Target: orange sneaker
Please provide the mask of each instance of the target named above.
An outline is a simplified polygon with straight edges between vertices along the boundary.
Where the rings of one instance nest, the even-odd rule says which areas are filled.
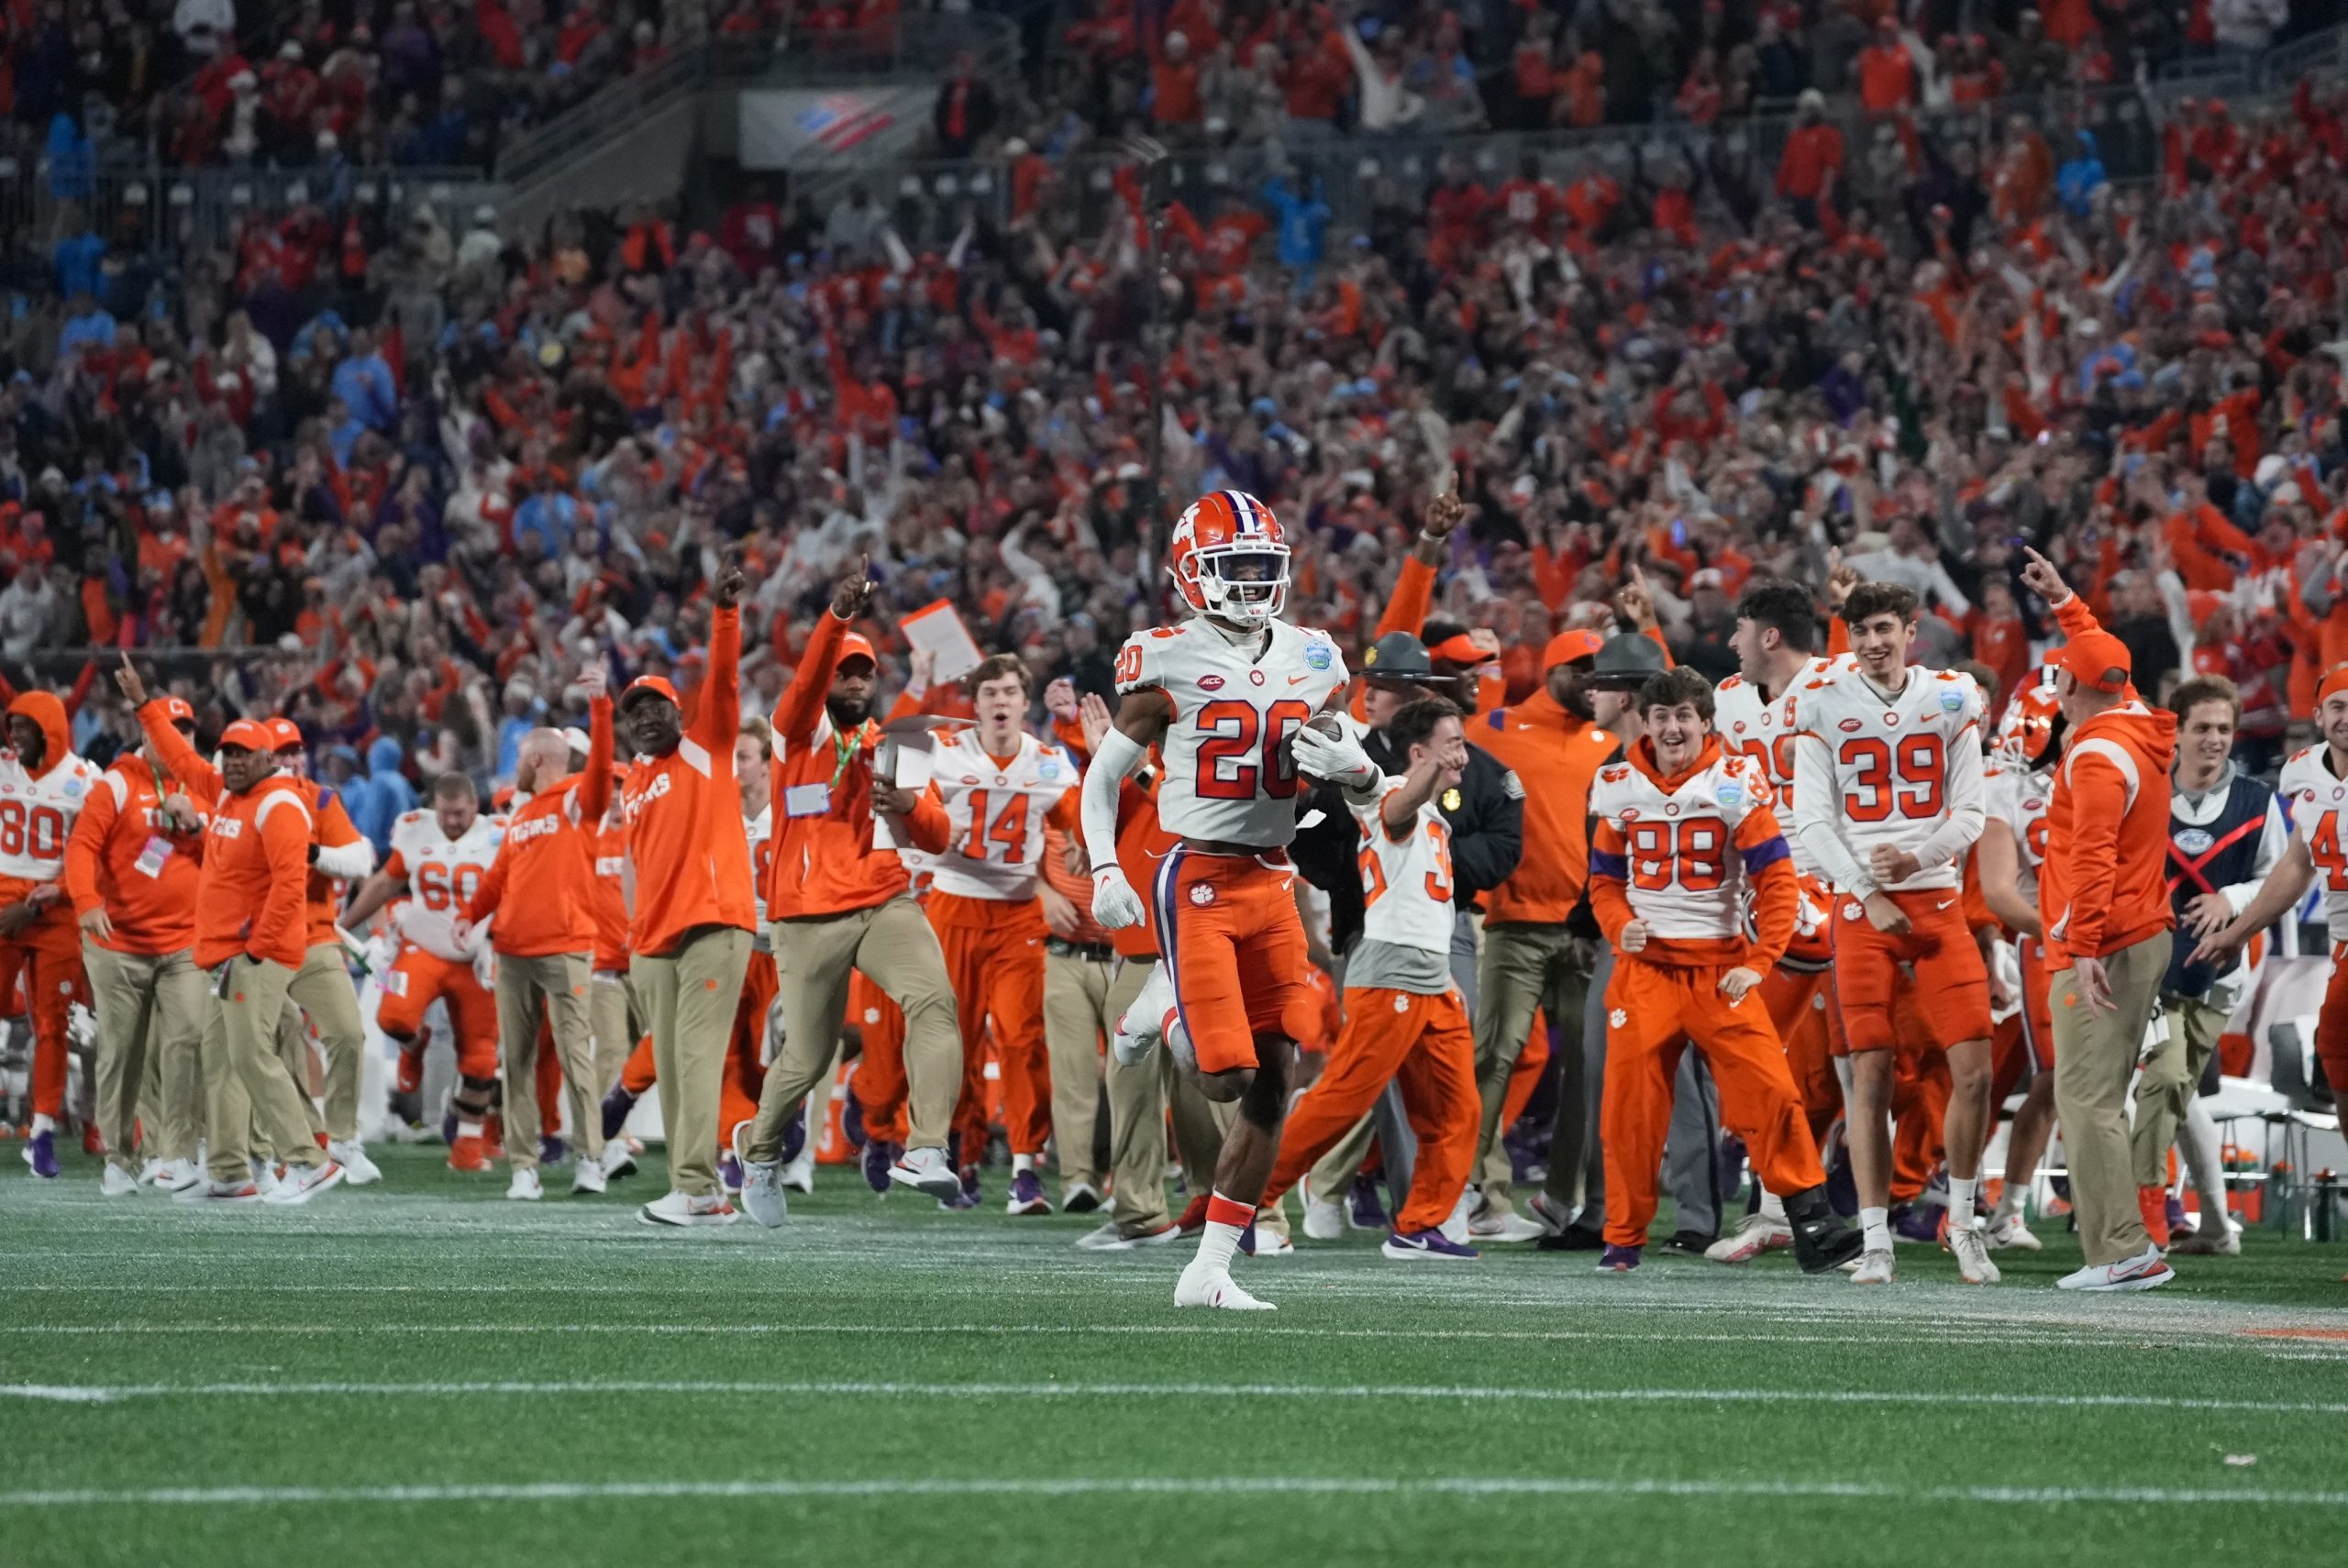
[[[488,1170],[490,1158],[483,1137],[478,1134],[460,1134],[450,1146],[448,1163],[449,1168],[460,1171],[477,1172]]]
[[[2166,1208],[2167,1193],[2165,1186],[2140,1186],[2138,1192],[2140,1212],[2153,1244],[2165,1253],[2171,1243],[2171,1234]]]

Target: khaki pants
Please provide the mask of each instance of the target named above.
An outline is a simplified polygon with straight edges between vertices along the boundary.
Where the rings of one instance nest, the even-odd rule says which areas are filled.
[[[2167,1185],[2167,1155],[2223,1030],[2227,1015],[2197,998],[2170,997],[2163,999],[2167,1029],[2166,1039],[2144,1063],[2134,1090],[2135,1120],[2131,1138],[2135,1183],[2140,1187]]]
[[[1190,1191],[1210,1191],[1224,1133],[1238,1111],[1236,1104],[1209,1102],[1174,1065],[1170,1052],[1162,1046],[1136,1066],[1123,1066],[1111,1054],[1106,1069],[1112,1126],[1113,1217],[1122,1235],[1132,1236],[1163,1231],[1171,1220],[1166,1203],[1167,1131],[1170,1110],[1175,1139]],[[1102,1010],[1113,1023],[1138,995],[1157,959],[1125,959],[1115,966]]]
[[[241,1183],[249,1179],[249,1125],[283,1162],[310,1167],[323,1163],[326,1156],[310,1136],[305,1101],[272,1049],[293,969],[281,964],[238,955],[227,964],[225,988],[215,981],[201,1050],[206,1105],[207,1158],[210,1175],[216,1183]]]
[[[769,926],[784,1016],[783,1047],[767,1073],[748,1150],[753,1161],[779,1159],[786,1123],[799,1114],[807,1094],[829,1076],[842,1030],[851,970],[859,970],[898,1006],[904,1018],[903,1058],[907,1083],[908,1149],[945,1148],[961,1084],[963,1064],[956,1006],[940,943],[920,908],[909,896],[898,896],[874,907],[834,916],[779,921]]]
[[[737,1008],[753,938],[749,932],[734,926],[702,927],[667,955],[635,955],[630,971],[652,1038],[672,1191],[699,1198],[718,1193],[715,1148],[721,1086]]]
[[[1589,978],[1590,956],[1587,942],[1568,936],[1561,925],[1486,922],[1479,974],[1479,995],[1474,1023],[1481,1120],[1477,1160],[1470,1176],[1481,1182],[1483,1209],[1498,1209],[1512,1202],[1512,1171],[1500,1121],[1511,1076],[1528,1038],[1534,1010],[1544,1010],[1557,1048],[1558,1111],[1550,1155],[1551,1168],[1580,1169],[1591,1119],[1586,1099],[1580,1026]]]
[[[590,1087],[595,1061],[589,1007],[590,955],[571,954],[523,957],[501,954],[497,958],[496,992],[504,1085],[504,1140],[509,1162],[516,1170],[537,1167],[542,1118],[537,1097],[537,1065],[541,1010],[550,1021],[555,1048],[566,1078],[571,1135],[581,1161],[602,1159],[601,1108]]]
[[[2151,1244],[2138,1208],[2127,1113],[2130,1083],[2169,960],[2173,935],[2165,930],[2105,957],[2103,962],[2115,1006],[2112,1011],[2095,1015],[2076,989],[2073,970],[2055,971],[2050,977],[2050,1003],[2054,1047],[2054,1090],[2082,1252],[2088,1265],[2108,1264],[2141,1253]]]
[[[282,1007],[272,1037],[272,1050],[295,1088],[310,1140],[314,1143],[326,1133],[326,1123],[311,1088],[311,1059],[304,1014],[289,997]],[[255,1132],[257,1149],[264,1139],[265,1130],[257,1125]],[[285,1157],[282,1150],[273,1152],[278,1158]]]
[[[643,1033],[642,1015],[630,977],[626,972],[596,970],[591,979],[589,1007],[594,1055],[592,1093],[599,1100],[617,1081],[625,1063]]]
[[[95,1071],[96,1113],[110,1163],[135,1173],[134,1133],[151,1081],[155,1086],[146,1125],[145,1156],[168,1160],[193,1158],[202,1117],[203,1081],[199,1053],[205,1020],[205,980],[188,950],[151,956],[116,952],[85,941],[83,952],[99,1029]]]
[[[302,1014],[317,1033],[325,1059],[324,1117],[312,1110],[312,1131],[323,1131],[335,1142],[352,1142],[358,1139],[358,1111],[365,1034],[348,965],[339,942],[312,944],[288,987],[288,1002],[280,1025],[278,1046],[307,1103],[309,1077]]]
[[[1107,1009],[1114,962],[1056,953],[1047,953],[1043,1014],[1052,1089],[1051,1125],[1063,1187],[1080,1182],[1098,1189],[1102,1174],[1095,1167],[1094,1140],[1102,1080],[1102,1043],[1119,1015]]]

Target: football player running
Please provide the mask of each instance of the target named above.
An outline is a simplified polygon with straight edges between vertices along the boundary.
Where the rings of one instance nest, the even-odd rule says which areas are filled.
[[[1272,1172],[1293,1077],[1296,1041],[1309,1032],[1317,1000],[1304,980],[1308,952],[1285,848],[1294,836],[1299,771],[1369,797],[1383,777],[1340,725],[1308,730],[1308,721],[1342,702],[1349,675],[1331,638],[1281,620],[1290,555],[1277,518],[1259,500],[1236,491],[1216,491],[1192,505],[1175,526],[1168,570],[1192,615],[1177,625],[1149,628],[1126,640],[1114,667],[1121,708],[1083,781],[1081,818],[1093,876],[1093,914],[1110,931],[1134,927],[1153,913],[1166,960],[1128,1011],[1117,1046],[1131,1060],[1160,1037],[1210,1100],[1236,1104],[1237,1118],[1223,1146],[1198,1252],[1177,1283],[1176,1305],[1269,1310],[1233,1281],[1229,1264]],[[1159,865],[1147,909],[1115,858],[1118,787],[1157,746],[1166,769],[1157,800],[1163,826],[1180,840]]]

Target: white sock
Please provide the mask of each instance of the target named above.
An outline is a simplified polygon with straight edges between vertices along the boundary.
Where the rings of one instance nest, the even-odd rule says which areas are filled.
[[[1788,1220],[1783,1199],[1777,1194],[1764,1187],[1761,1191],[1759,1212],[1764,1218],[1778,1223],[1785,1223]]]
[[[37,1136],[41,1133],[54,1131],[55,1122],[52,1118],[44,1114],[37,1113],[31,1118],[30,1130],[32,1135]]]
[[[1231,1272],[1231,1254],[1239,1250],[1239,1239],[1246,1230],[1245,1226],[1223,1224],[1220,1220],[1209,1220],[1205,1230],[1199,1232],[1199,1262],[1227,1274]]]
[[[480,1121],[469,1121],[460,1120],[458,1123],[458,1134],[460,1138],[482,1136],[482,1125]]]
[[[1035,1156],[1031,1154],[1014,1154],[1012,1157],[1012,1166],[1014,1176],[1019,1174],[1033,1171]]]
[[[1891,1251],[1893,1244],[1888,1228],[1888,1209],[1881,1207],[1863,1207],[1860,1211],[1864,1238],[1864,1249],[1869,1251]]]
[[[1996,1210],[1996,1218],[1999,1220],[2021,1215],[2026,1201],[2028,1183],[2018,1183],[2009,1180],[2004,1187]]]
[[[1959,1178],[1952,1176],[1950,1179],[1949,1220],[1952,1227],[1972,1228],[1976,1222],[1976,1197],[1980,1178]]]
[[[2227,1204],[2219,1132],[2203,1099],[2197,1095],[2190,1099],[2176,1142],[2184,1154],[2190,1178],[2200,1202],[2200,1220],[2205,1227],[2215,1215],[2219,1226],[2206,1233],[2218,1238],[2224,1236]]]

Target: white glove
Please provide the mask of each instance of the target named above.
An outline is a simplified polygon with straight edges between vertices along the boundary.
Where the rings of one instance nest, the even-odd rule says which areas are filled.
[[[1142,925],[1146,919],[1146,908],[1140,897],[1119,867],[1112,865],[1096,869],[1093,875],[1094,888],[1091,911],[1101,925],[1109,930],[1129,929]]]
[[[1298,728],[1291,739],[1292,754],[1300,772],[1357,790],[1364,789],[1380,775],[1358,741],[1348,734],[1332,740],[1314,728]]]

